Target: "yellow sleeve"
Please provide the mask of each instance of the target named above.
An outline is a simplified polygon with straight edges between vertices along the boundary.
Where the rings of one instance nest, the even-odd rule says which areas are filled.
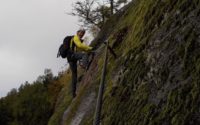
[[[73,39],[76,46],[81,49],[87,51],[92,49],[92,47],[88,46],[83,43],[82,44],[78,36],[76,34]]]

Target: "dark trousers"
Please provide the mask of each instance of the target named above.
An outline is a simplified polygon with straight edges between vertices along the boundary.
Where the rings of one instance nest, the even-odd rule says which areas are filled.
[[[76,92],[77,78],[77,61],[80,61],[86,65],[87,65],[88,61],[88,55],[86,53],[76,52],[72,52],[74,53],[70,53],[67,57],[70,67],[72,74],[71,87],[72,85],[72,96],[74,97],[76,96]]]

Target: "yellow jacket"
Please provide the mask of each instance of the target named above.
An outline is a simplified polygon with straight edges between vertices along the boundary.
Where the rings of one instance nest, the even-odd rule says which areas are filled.
[[[92,47],[89,46],[81,42],[80,38],[76,35],[75,35],[72,40],[70,45],[72,48],[72,43],[74,42],[76,46],[75,48],[75,52],[77,49],[83,51],[87,51],[92,50]]]

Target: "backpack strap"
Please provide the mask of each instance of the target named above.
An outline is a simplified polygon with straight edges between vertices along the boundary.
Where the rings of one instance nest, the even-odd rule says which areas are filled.
[[[72,51],[76,51],[76,46],[74,42],[74,36],[72,36],[70,43],[70,47]]]

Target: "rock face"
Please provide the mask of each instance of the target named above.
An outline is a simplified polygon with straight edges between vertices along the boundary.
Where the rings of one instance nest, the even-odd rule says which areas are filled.
[[[85,93],[90,89],[97,92],[103,63],[103,55],[104,45],[100,44],[102,40],[108,39],[117,56],[117,60],[110,56],[108,65],[106,89],[104,95],[102,117],[101,121],[102,125],[200,125],[200,0],[135,0],[131,3],[125,9],[117,14],[111,19],[107,23],[97,38],[92,42],[93,46],[98,45],[98,50],[94,62],[88,72],[84,77],[85,79],[90,78],[87,82]],[[86,110],[86,115],[82,116],[82,120],[79,121],[80,125],[91,125],[93,120],[94,109],[89,106],[91,110]],[[79,111],[80,107],[76,109]],[[92,76],[88,74],[94,74]]]
[[[76,114],[72,120],[70,124],[71,125],[79,125],[83,119],[84,115],[87,113],[90,108],[91,103],[95,101],[94,100],[95,95],[96,94],[92,93],[82,101],[76,113]]]
[[[200,103],[200,83],[199,79],[200,71],[199,67],[200,63],[200,20],[200,7],[199,1],[191,1],[187,0],[183,1],[170,1],[155,1],[151,3],[152,7],[148,9],[148,13],[144,15],[143,23],[146,23],[144,29],[145,30],[136,34],[142,37],[138,46],[131,50],[127,54],[122,63],[118,65],[125,66],[119,70],[119,74],[125,74],[120,78],[124,80],[116,83],[115,77],[113,81],[117,84],[119,89],[114,91],[118,94],[111,98],[107,98],[106,105],[107,110],[104,111],[105,117],[103,121],[104,124],[128,124],[126,125],[151,124],[153,125],[158,124],[168,125],[173,124],[179,125],[180,124],[195,125],[200,124],[200,107],[198,106]],[[138,4],[138,6],[143,2],[141,0]],[[124,68],[125,70],[121,73]]]

